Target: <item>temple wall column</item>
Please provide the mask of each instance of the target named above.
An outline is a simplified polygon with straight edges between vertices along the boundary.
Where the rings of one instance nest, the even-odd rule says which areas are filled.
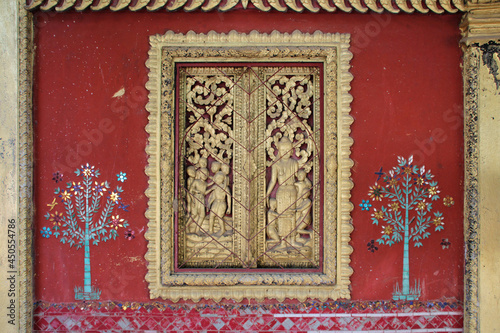
[[[500,332],[498,320],[500,293],[500,136],[500,3],[491,2],[487,3],[468,3],[468,10],[463,19],[462,24],[464,55],[464,109],[465,161],[465,245],[466,253],[465,292],[465,332]]]

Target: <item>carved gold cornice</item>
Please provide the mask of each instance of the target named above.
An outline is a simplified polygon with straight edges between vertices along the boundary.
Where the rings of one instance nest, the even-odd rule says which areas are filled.
[[[496,41],[500,40],[500,2],[491,2],[489,3],[468,3],[467,8],[467,12],[463,18],[460,26],[463,38],[461,42],[466,45],[477,43],[481,44],[491,41]]]
[[[88,10],[97,11],[105,9],[116,11],[127,9],[134,11],[145,9],[149,11],[161,10],[172,11],[181,9],[188,11],[200,9],[204,11],[216,10],[225,11],[237,8],[245,9],[249,7],[255,8],[261,11],[269,11],[273,9],[282,12],[289,10],[300,12],[304,11],[317,12],[321,10],[332,12],[339,10],[345,12],[357,11],[364,13],[370,11],[381,13],[385,11],[392,13],[404,12],[409,13],[417,12],[424,13],[432,12],[437,13],[453,13],[465,11],[464,0],[377,0],[297,0],[229,0],[225,1],[221,0],[139,0],[135,1],[129,0],[120,0],[116,1],[106,0],[84,0],[80,1],[72,0],[30,0],[26,8],[30,10],[39,9],[46,11],[50,10],[61,11],[72,9],[79,11]]]

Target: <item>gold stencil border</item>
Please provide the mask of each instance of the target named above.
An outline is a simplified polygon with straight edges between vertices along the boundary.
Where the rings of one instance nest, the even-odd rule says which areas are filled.
[[[275,32],[263,35],[253,30],[250,34],[243,34],[232,31],[226,35],[211,31],[207,35],[190,32],[185,35],[170,31],[163,35],[150,36],[149,60],[145,63],[150,71],[146,86],[150,93],[146,108],[149,113],[149,122],[145,129],[150,135],[146,151],[149,157],[146,173],[149,177],[149,186],[145,193],[149,199],[146,216],[149,221],[146,235],[148,250],[145,256],[149,266],[146,280],[149,284],[151,298],[160,297],[176,301],[182,298],[198,301],[202,298],[217,300],[228,298],[240,301],[244,298],[258,299],[273,298],[281,301],[288,297],[303,301],[308,298],[325,299],[350,298],[350,277],[353,271],[349,265],[352,249],[349,243],[352,230],[350,213],[354,206],[349,202],[352,185],[350,178],[353,163],[349,156],[353,141],[349,135],[353,119],[349,114],[352,97],[349,93],[352,76],[349,71],[352,55],[348,50],[349,34],[324,34],[318,31],[311,35],[297,31],[291,34]],[[206,61],[214,60],[223,61],[242,59],[249,61],[315,61],[322,59],[325,65],[325,85],[324,138],[325,176],[325,199],[324,230],[324,273],[262,274],[231,274],[225,273],[173,274],[173,213],[177,206],[173,194],[174,146],[173,138],[174,116],[174,61],[199,61],[200,56]],[[328,223],[328,218],[336,222]]]

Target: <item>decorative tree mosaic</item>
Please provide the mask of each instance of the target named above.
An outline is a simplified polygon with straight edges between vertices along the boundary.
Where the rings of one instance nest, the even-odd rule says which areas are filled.
[[[128,205],[124,205],[121,201],[123,190],[119,185],[112,189],[108,181],[99,182],[95,180],[100,176],[99,170],[88,164],[74,171],[77,177],[82,177],[81,181],[68,181],[65,188],[56,188],[54,192],[55,196],[52,202],[46,206],[50,208],[44,218],[53,224],[49,227],[42,227],[41,232],[43,237],[48,238],[52,235],[57,238],[62,244],[66,244],[77,249],[84,248],[84,287],[75,287],[75,300],[95,300],[100,298],[101,291],[91,284],[90,244],[97,246],[101,241],[115,240],[118,235],[118,229],[128,227],[128,222],[114,211],[120,209],[126,212]],[[118,181],[123,183],[127,179],[125,173],[121,172],[116,175]],[[133,239],[133,232],[129,228],[125,233],[125,239]],[[57,182],[62,181],[62,174],[58,173],[53,179]],[[58,209],[56,207],[59,203],[63,206]]]
[[[413,164],[413,157],[411,156],[407,159],[398,156],[398,165],[387,172],[380,172],[378,180],[382,179],[381,183],[375,182],[374,186],[370,186],[368,194],[374,205],[365,200],[359,205],[364,210],[369,210],[373,205],[372,223],[382,227],[380,238],[374,241],[379,244],[391,246],[397,243],[403,242],[403,263],[402,286],[396,283],[393,293],[393,300],[417,300],[421,294],[420,283],[416,281],[414,286],[410,288],[410,277],[409,256],[411,243],[415,247],[423,247],[423,240],[428,238],[432,232],[437,232],[444,229],[443,214],[433,208],[433,203],[439,199],[438,181],[433,180],[434,176],[424,166],[420,167]],[[443,202],[446,207],[453,199],[447,196]],[[376,248],[372,240],[368,250],[374,252]]]

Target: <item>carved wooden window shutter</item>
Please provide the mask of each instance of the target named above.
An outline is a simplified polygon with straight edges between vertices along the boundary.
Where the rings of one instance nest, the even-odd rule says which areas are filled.
[[[176,167],[178,171],[175,177],[179,207],[176,219],[177,269],[190,268],[319,268],[321,263],[321,164],[321,64],[300,65],[296,63],[273,66],[255,63],[236,66],[206,64],[202,67],[177,65],[178,84],[177,141]]]
[[[299,33],[262,35],[255,32],[249,35],[236,34],[178,35],[170,32],[163,36],[151,36],[149,91],[150,95],[148,131],[150,135],[148,148],[149,165],[146,171],[150,178],[148,219],[148,279],[152,297],[201,299],[229,297],[234,299],[271,297],[278,298],[327,298],[348,297],[350,245],[350,187],[349,126],[352,121],[349,115],[349,67],[348,36],[316,33],[312,35]]]

